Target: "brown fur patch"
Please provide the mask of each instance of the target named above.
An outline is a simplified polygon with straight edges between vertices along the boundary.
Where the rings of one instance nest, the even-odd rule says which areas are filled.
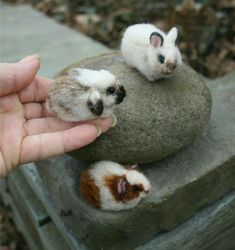
[[[139,195],[144,189],[142,184],[136,185],[130,185],[128,181],[127,180],[125,175],[121,176],[106,176],[104,182],[105,180],[105,184],[107,188],[108,187],[115,200],[118,202],[123,202],[125,203],[129,201],[138,197]],[[120,194],[118,191],[118,183],[122,180],[126,182],[125,191],[124,193]]]
[[[82,173],[80,177],[80,190],[81,192],[84,196],[91,204],[92,205],[97,208],[100,208],[101,204],[100,203],[100,193],[99,189],[96,185],[93,179],[88,171],[86,171]]]
[[[64,111],[70,114],[72,114],[72,109],[71,108],[66,106],[66,104],[62,102],[58,102],[58,104],[63,110],[64,108]]]
[[[82,85],[78,80],[73,78],[72,76],[68,75],[66,76],[62,76],[56,79],[55,82],[56,89],[57,89],[59,85],[60,88],[71,88],[71,90],[76,90],[76,89],[80,90],[83,89],[85,91],[89,90],[89,87],[87,86]]]

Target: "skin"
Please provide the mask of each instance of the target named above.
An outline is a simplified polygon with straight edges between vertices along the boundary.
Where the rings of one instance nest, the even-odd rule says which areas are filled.
[[[46,159],[50,157],[62,154],[82,147],[94,141],[99,136],[101,132],[106,132],[113,124],[112,117],[77,123],[78,122],[65,122],[60,120],[46,112],[45,107],[45,102],[48,92],[49,86],[52,80],[36,76],[38,70],[40,66],[40,57],[36,54],[24,58],[20,62],[12,64],[0,63],[0,176],[4,177],[18,165],[30,162]]]

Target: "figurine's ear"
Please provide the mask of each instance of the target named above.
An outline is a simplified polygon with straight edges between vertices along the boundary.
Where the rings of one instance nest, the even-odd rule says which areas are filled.
[[[130,170],[134,169],[135,170],[139,168],[138,164],[132,164],[134,165],[128,164],[127,164],[123,166],[125,167],[125,168]]]
[[[150,42],[153,47],[158,47],[162,46],[163,42],[163,37],[160,33],[156,32],[152,32],[154,33],[151,33],[150,38]]]
[[[174,27],[168,32],[167,37],[167,41],[175,44],[176,42],[177,37],[178,35],[178,31],[176,27]]]
[[[117,191],[119,195],[122,195],[126,193],[127,185],[127,181],[125,176],[120,176],[117,182]]]
[[[138,164],[133,164],[135,165],[131,165],[131,169],[138,169],[139,168]]]

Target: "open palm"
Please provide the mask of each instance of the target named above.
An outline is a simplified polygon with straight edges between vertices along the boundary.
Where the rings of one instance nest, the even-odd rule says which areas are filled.
[[[65,122],[58,119],[47,113],[44,107],[49,87],[51,80],[35,76],[39,68],[40,62],[37,55],[32,55],[25,58],[18,63],[12,64],[0,64],[0,176],[4,176],[16,166],[20,164],[44,159],[76,149],[88,144],[95,140],[101,131],[103,132],[112,126],[112,118],[101,119],[80,123]]]

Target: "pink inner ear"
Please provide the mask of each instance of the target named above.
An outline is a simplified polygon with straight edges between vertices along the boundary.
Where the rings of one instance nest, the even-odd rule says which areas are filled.
[[[121,194],[125,193],[126,189],[126,184],[125,180],[121,179],[118,181],[117,188],[117,190],[119,194]]]
[[[134,169],[138,168],[138,164],[135,164],[130,167],[133,169]]]
[[[155,34],[152,34],[150,39],[150,43],[155,47],[160,47],[162,45],[162,41],[161,37]]]

